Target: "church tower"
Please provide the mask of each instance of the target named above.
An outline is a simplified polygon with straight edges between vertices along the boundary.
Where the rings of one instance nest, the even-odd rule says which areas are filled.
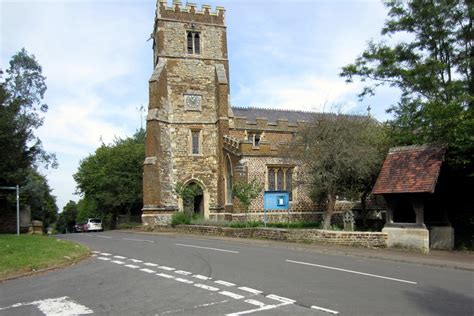
[[[158,0],[153,33],[153,72],[149,82],[149,101],[146,130],[146,159],[144,163],[144,205],[142,219],[145,226],[165,225],[169,223],[173,212],[183,209],[183,203],[175,192],[177,185],[192,186],[197,193],[191,206],[192,211],[207,218],[209,214],[223,210],[225,202],[223,136],[228,134],[229,126],[229,92],[228,77],[229,71],[224,8],[218,7],[212,12],[210,6],[203,5],[200,11],[195,4],[187,4],[184,8],[180,1],[174,1],[170,8],[165,0]]]

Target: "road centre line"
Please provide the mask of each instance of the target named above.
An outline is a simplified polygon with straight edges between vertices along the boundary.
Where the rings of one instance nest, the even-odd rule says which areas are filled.
[[[384,279],[411,284],[417,284],[417,282],[400,279],[393,278],[384,276],[367,273],[351,270],[333,267],[321,265],[310,263],[297,261],[289,260],[284,260],[287,262],[317,267],[333,270],[345,272],[362,275],[367,276]]]
[[[156,275],[166,278],[170,279],[174,279],[175,277],[171,275],[162,273],[157,273]]]
[[[312,309],[315,309],[323,311],[328,313],[335,314],[335,315],[340,314],[338,313],[340,312],[329,309],[316,306],[311,306]]]
[[[130,264],[128,265],[126,265],[124,266],[134,269],[136,269],[140,267],[135,265]]]
[[[201,275],[193,275],[193,277],[198,279],[205,280],[210,280],[213,278]]]
[[[134,259],[127,259],[135,263],[142,263],[143,261],[142,260]]]
[[[97,259],[105,261],[109,261],[112,259],[105,257],[97,257]]]
[[[150,273],[156,273],[156,271],[150,269],[144,268],[139,270],[145,272]]]
[[[144,265],[153,267],[157,267],[158,265],[159,264],[151,263],[143,263]]]
[[[256,295],[263,293],[263,292],[258,290],[246,287],[238,287],[238,289],[249,292],[253,294],[258,294]]]
[[[150,240],[139,239],[131,238],[122,238],[122,240],[135,241],[146,242],[153,243],[156,241]]]
[[[194,286],[204,289],[211,291],[219,291],[219,288],[217,288],[210,286],[198,283],[194,284]]]
[[[118,260],[114,260],[112,261],[111,262],[122,265],[122,264],[126,263]]]
[[[190,280],[181,278],[175,278],[176,281],[188,284],[193,284],[194,282]]]
[[[181,246],[188,247],[204,249],[211,250],[219,251],[223,252],[234,253],[240,253],[237,251],[235,251],[223,249],[217,248],[207,247],[191,245],[183,244],[176,244],[177,246]]]
[[[215,283],[230,287],[231,286],[235,286],[235,284],[233,283],[228,282],[221,280],[218,280],[214,281]]]
[[[192,273],[187,271],[179,270],[175,270],[174,272],[178,274],[185,275],[191,275]]]
[[[172,271],[176,270],[175,268],[164,266],[158,266],[157,268],[168,271]]]
[[[292,304],[296,302],[297,301],[288,298],[279,296],[274,294],[270,294],[265,297],[275,300],[276,300],[283,303],[290,303]]]
[[[104,252],[100,253],[101,255],[106,256],[111,256],[111,254],[109,253],[102,253]]]
[[[237,300],[244,298],[244,296],[231,292],[226,291],[222,291],[220,292],[219,293],[219,294],[227,296]]]
[[[126,257],[122,256],[115,255],[116,256],[112,256],[115,258],[120,259],[126,259]]]

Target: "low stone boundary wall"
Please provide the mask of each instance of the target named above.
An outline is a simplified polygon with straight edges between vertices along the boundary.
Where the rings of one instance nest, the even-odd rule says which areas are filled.
[[[312,242],[363,247],[371,247],[384,248],[387,244],[387,234],[380,232],[358,232],[336,231],[313,229],[290,229],[268,228],[238,228],[192,225],[177,225],[174,230],[183,232],[200,234],[244,238],[257,238],[273,240],[299,242]]]

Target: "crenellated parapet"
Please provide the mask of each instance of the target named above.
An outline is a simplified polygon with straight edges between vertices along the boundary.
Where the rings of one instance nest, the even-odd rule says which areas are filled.
[[[211,5],[202,5],[200,10],[197,5],[193,3],[187,3],[183,6],[182,2],[178,0],[173,0],[173,1],[170,7],[167,0],[158,0],[157,7],[157,19],[166,19],[183,21],[187,21],[195,23],[205,23],[210,24],[225,25],[225,10],[223,7],[217,6],[213,12]]]
[[[237,130],[247,130],[252,131],[256,130],[261,131],[270,131],[279,132],[294,133],[300,130],[309,123],[306,121],[289,122],[288,119],[279,119],[275,122],[272,122],[265,118],[258,118],[254,121],[250,121],[245,117],[234,117],[231,121],[231,127]]]

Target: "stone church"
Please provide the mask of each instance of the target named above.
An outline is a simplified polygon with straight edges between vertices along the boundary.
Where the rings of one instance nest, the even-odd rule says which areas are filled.
[[[245,215],[237,200],[232,195],[233,184],[237,181],[257,180],[266,191],[284,190],[290,193],[290,210],[293,220],[314,220],[321,215],[306,194],[304,188],[296,184],[301,174],[298,164],[280,155],[279,146],[291,142],[298,130],[313,118],[314,113],[295,111],[239,107],[231,106],[229,91],[229,67],[224,7],[216,7],[215,11],[205,4],[200,9],[194,4],[183,5],[175,0],[170,8],[166,0],[158,0],[153,32],[153,72],[149,81],[149,103],[147,119],[146,158],[144,165],[144,205],[142,217],[144,225],[151,226],[169,224],[172,213],[183,209],[183,202],[174,191],[177,183],[196,187],[198,193],[194,198],[193,211],[207,219],[244,220]],[[263,219],[263,192],[254,200],[250,208],[251,220]],[[269,221],[286,220],[287,212],[270,212]]]

